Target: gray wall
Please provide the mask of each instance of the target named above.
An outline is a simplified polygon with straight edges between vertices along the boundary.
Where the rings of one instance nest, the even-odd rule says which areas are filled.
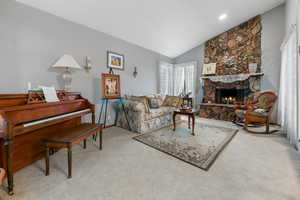
[[[279,79],[281,60],[280,46],[283,40],[285,32],[285,7],[286,6],[282,5],[262,15],[262,28],[263,26],[262,35],[262,68],[265,73],[264,77],[262,81],[262,90],[270,90],[278,92],[279,84]],[[174,59],[173,60],[174,63],[179,63],[193,61],[198,61],[198,73],[200,77],[202,71],[202,67],[204,62],[204,44],[201,45]],[[200,89],[199,94],[198,101],[202,99],[202,92]],[[196,84],[200,84],[199,80]],[[202,87],[198,85],[198,88]]]
[[[93,65],[90,74],[83,71],[76,71],[73,75],[72,91],[80,91],[83,95],[94,103],[98,104],[100,95],[100,83],[99,74],[108,72],[106,65],[106,51],[109,50],[120,53],[125,55],[125,71],[114,71],[121,75],[121,86],[122,94],[148,94],[157,92],[157,64],[160,59],[171,63],[171,59],[137,46],[105,34],[71,22],[16,2],[12,0],[1,0],[0,3],[0,59],[1,63],[0,72],[0,93],[7,93],[24,92],[27,88],[27,82],[31,82],[34,87],[41,85],[55,85],[57,89],[62,87],[60,74],[62,73],[49,68],[58,58],[64,54],[72,54],[82,67],[85,62],[85,56],[91,56]],[[135,65],[138,69],[138,75],[135,80],[132,75]]]
[[[262,90],[269,90],[278,92],[279,90],[280,77],[281,59],[281,54],[280,47],[284,39],[285,33],[284,26],[285,28],[285,6],[280,6],[262,15],[262,28],[263,26],[262,35],[262,69],[265,74],[262,81]]]

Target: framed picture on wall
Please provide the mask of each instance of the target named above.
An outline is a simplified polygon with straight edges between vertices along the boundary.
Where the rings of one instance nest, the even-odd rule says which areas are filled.
[[[107,67],[109,68],[121,70],[124,70],[124,55],[116,53],[109,51],[107,51]]]
[[[102,86],[103,96],[102,94],[103,99],[114,99],[121,98],[120,83],[120,76],[115,74],[106,74],[102,73]]]
[[[203,66],[203,70],[202,74],[205,75],[214,75],[216,72],[216,63],[210,63],[208,64],[204,64]]]

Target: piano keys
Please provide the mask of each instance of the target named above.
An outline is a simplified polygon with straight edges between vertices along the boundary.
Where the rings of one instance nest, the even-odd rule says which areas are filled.
[[[77,126],[81,124],[81,117],[84,115],[91,114],[92,122],[95,123],[95,110],[94,105],[90,103],[87,99],[83,98],[80,93],[64,93],[64,96],[59,95],[61,101],[49,103],[31,104],[27,104],[28,94],[6,95],[0,95],[0,137],[2,131],[2,136],[0,139],[0,168],[4,168],[7,172],[8,182],[8,188],[9,194],[13,194],[13,174],[18,171],[45,157],[45,148],[43,144],[42,139],[47,137],[54,133],[61,132],[69,128]]]

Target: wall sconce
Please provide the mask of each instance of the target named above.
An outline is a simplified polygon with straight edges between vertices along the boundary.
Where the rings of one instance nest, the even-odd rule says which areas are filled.
[[[86,66],[85,64],[84,68],[88,73],[90,71],[92,67],[91,58],[92,57],[87,56],[86,59]]]
[[[137,68],[138,67],[134,67],[134,70],[133,75],[135,79],[137,75],[138,75]]]

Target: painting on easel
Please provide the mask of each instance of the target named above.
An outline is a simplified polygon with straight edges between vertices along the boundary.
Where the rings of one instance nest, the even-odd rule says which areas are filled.
[[[103,99],[116,99],[121,98],[120,83],[120,77],[119,75],[111,74],[106,74],[102,73],[102,83]]]

